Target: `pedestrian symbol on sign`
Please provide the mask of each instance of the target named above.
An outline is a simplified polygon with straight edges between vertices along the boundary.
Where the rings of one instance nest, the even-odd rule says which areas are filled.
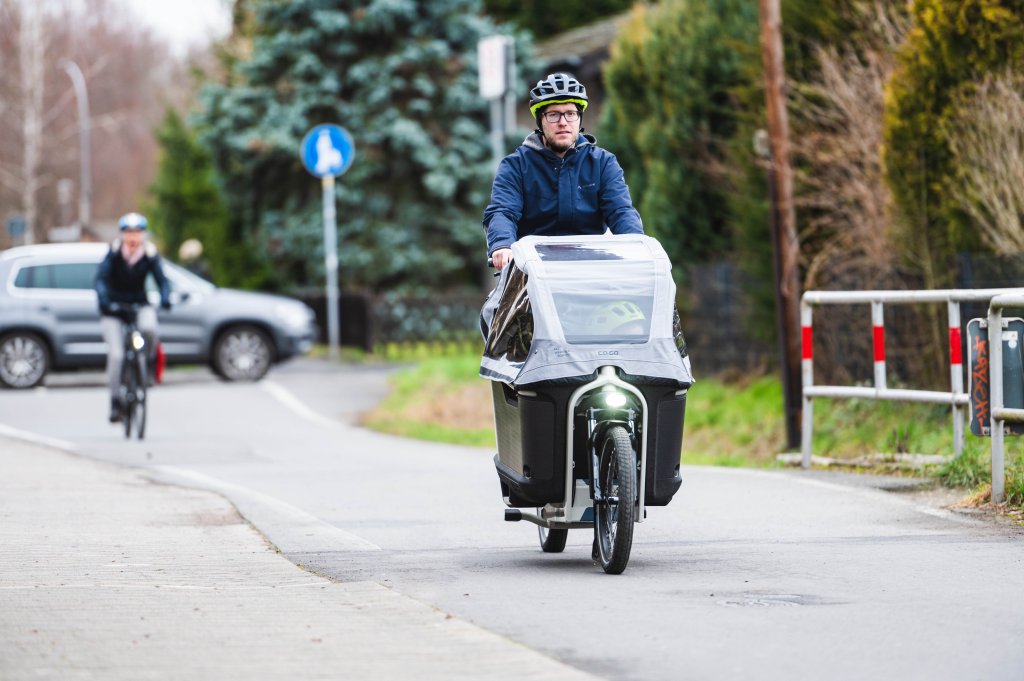
[[[325,129],[319,131],[316,144],[317,159],[316,166],[316,172],[321,175],[332,174],[331,170],[336,167],[340,167],[343,161],[341,152],[333,146],[329,131]]]
[[[318,177],[335,177],[344,173],[350,166],[354,158],[354,147],[351,137],[344,129],[336,125],[325,124],[316,126],[307,133],[302,143],[302,161],[309,172]]]

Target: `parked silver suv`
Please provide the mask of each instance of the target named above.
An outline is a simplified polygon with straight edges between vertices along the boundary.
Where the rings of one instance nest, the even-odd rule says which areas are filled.
[[[16,247],[0,253],[0,385],[21,389],[38,385],[49,371],[100,368],[105,364],[106,348],[101,335],[97,299],[93,286],[97,268],[110,246],[102,243],[76,243]],[[172,310],[158,310],[158,330],[168,363],[206,363],[219,375],[228,380],[259,380],[272,364],[308,351],[317,336],[313,311],[304,303],[281,296],[219,288],[164,258],[164,270],[171,286]],[[153,304],[160,302],[153,282],[149,282]]]

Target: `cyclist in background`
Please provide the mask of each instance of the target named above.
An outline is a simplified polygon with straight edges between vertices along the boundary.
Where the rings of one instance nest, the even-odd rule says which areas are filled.
[[[119,221],[120,236],[112,242],[110,250],[100,265],[95,282],[101,316],[102,334],[108,350],[107,366],[106,370],[111,399],[110,422],[121,420],[120,379],[124,354],[122,334],[123,322],[118,309],[119,304],[136,304],[145,306],[138,310],[137,323],[146,341],[147,359],[150,376],[155,365],[157,318],[155,310],[149,305],[145,287],[147,276],[152,274],[159,290],[161,308],[170,309],[170,288],[156,248],[147,238],[148,221],[142,214],[132,212],[122,216]]]
[[[529,107],[538,127],[515,151],[500,162],[492,187],[491,201],[484,213],[483,224],[486,230],[488,253],[497,269],[503,269],[511,258],[511,244],[528,235],[559,236],[601,234],[608,230],[615,234],[643,233],[642,221],[632,202],[622,169],[613,153],[596,145],[594,136],[583,134],[582,118],[588,104],[586,88],[571,74],[554,72],[538,82],[530,92]]]

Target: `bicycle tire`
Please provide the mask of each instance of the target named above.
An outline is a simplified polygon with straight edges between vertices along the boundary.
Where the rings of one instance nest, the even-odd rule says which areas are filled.
[[[135,427],[136,435],[139,440],[143,439],[145,434],[147,410],[147,390],[148,382],[147,375],[146,358],[144,354],[138,353],[136,360],[134,369],[136,386],[135,391],[135,398],[133,406]]]
[[[134,398],[133,379],[134,372],[131,367],[131,361],[132,357],[131,353],[126,353],[122,367],[121,388],[121,400],[122,420],[124,428],[124,434],[126,439],[130,439],[132,431],[133,405]]]
[[[621,574],[627,566],[630,554],[637,509],[637,486],[636,455],[633,449],[628,432],[622,426],[614,426],[607,431],[602,439],[598,466],[601,490],[604,497],[617,500],[617,503],[600,503],[596,505],[595,531],[599,557],[603,570],[609,574]]]
[[[553,528],[549,529],[542,526],[538,526],[538,534],[541,548],[544,553],[559,553],[563,551],[566,545],[568,534],[568,529]]]

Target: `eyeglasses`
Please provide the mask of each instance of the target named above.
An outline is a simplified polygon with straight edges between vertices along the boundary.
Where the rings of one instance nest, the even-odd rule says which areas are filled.
[[[579,119],[580,115],[579,111],[575,109],[563,112],[551,111],[547,111],[543,113],[544,119],[549,123],[558,123],[563,116],[566,122],[571,123]]]

